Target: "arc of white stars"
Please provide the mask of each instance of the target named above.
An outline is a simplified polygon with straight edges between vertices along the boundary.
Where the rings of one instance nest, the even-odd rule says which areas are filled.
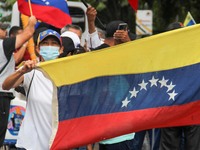
[[[156,86],[157,88],[157,81],[160,79],[156,79],[155,80],[154,75],[151,80],[148,81],[151,83],[150,87]]]
[[[167,87],[167,82],[169,81],[165,79],[163,75],[162,81],[161,79],[159,82],[161,85],[161,89],[163,86]]]
[[[128,100],[127,96],[126,99],[122,101],[122,106],[120,107],[124,108],[122,107],[127,107],[130,102],[130,100]]]
[[[130,98],[135,97],[137,97],[137,93],[140,92],[136,90],[134,86],[134,89],[131,91],[128,92],[132,94],[131,95]]]
[[[168,92],[172,90],[176,85],[173,85],[172,82],[168,85],[167,86],[168,90],[166,91]]]
[[[143,83],[137,84],[140,86],[140,90],[145,89],[143,90],[147,90],[146,86],[147,86],[148,83],[145,83],[143,79],[142,82]]]
[[[169,98],[169,102],[172,98],[173,101],[175,101],[175,96],[179,93],[175,93],[175,91],[174,89],[172,93],[168,93],[168,94],[170,97]]]

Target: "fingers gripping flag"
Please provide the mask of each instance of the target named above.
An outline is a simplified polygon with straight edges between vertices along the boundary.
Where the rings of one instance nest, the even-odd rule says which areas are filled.
[[[61,28],[68,24],[72,24],[72,20],[69,13],[67,2],[64,0],[30,0],[33,13],[34,17],[35,15],[37,19],[54,26],[58,28]],[[25,15],[30,16],[30,11],[29,7],[28,0],[18,0],[18,7],[20,12]]]
[[[54,84],[53,115],[53,129],[51,149],[70,149],[121,135],[146,129],[155,128],[196,124],[200,123],[199,115],[200,99],[200,53],[199,49],[200,45],[200,34],[199,25],[195,25],[190,27],[171,31],[146,38],[109,48],[104,50],[86,53],[43,63],[40,66],[42,71],[49,76]]]

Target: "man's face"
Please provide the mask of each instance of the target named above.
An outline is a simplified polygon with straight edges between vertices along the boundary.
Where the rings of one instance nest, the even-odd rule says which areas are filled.
[[[47,37],[39,43],[39,45],[37,49],[37,51],[40,55],[42,57],[41,60],[44,61],[52,60],[56,59],[59,55],[61,53],[62,53],[63,48],[60,44],[58,39],[56,37],[52,36],[49,36]]]

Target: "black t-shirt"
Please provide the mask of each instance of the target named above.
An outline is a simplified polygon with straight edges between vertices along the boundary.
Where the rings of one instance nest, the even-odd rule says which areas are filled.
[[[12,37],[14,38],[7,38],[3,40],[3,48],[6,58],[9,60],[15,50],[15,47],[16,37]]]

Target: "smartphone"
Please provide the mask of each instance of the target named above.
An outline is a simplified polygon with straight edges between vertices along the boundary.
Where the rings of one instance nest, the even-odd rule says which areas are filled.
[[[118,30],[126,30],[124,31],[128,30],[128,26],[127,23],[120,23],[118,26]]]

